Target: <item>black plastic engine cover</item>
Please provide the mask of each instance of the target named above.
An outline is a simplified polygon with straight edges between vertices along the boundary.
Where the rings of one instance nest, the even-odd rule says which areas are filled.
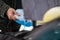
[[[59,20],[55,20],[53,21],[43,25],[42,27],[37,28],[33,31],[31,32],[32,33],[24,37],[25,40],[60,40],[60,21]]]

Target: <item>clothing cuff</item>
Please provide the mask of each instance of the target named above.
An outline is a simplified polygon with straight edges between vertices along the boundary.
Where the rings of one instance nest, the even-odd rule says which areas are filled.
[[[3,5],[1,8],[0,12],[0,16],[3,18],[5,18],[5,16],[4,16],[6,12],[10,7],[7,5]]]

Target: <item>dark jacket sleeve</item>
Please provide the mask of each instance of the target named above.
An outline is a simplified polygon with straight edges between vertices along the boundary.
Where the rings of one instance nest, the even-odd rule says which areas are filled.
[[[3,17],[4,17],[5,12],[9,9],[7,8],[10,8],[10,6],[9,6],[1,0],[0,1],[0,16]]]

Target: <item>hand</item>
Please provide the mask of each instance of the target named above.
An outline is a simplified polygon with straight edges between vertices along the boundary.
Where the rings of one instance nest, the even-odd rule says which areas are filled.
[[[16,17],[13,15],[20,15],[14,10],[16,9],[10,8],[7,10],[7,15],[10,20],[16,20]]]

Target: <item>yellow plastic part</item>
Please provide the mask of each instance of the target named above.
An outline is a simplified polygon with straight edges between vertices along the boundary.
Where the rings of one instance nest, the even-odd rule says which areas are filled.
[[[42,21],[38,20],[37,21],[36,23],[39,24],[43,24],[54,20],[60,17],[60,7],[55,7],[50,9],[44,14],[43,19]]]

